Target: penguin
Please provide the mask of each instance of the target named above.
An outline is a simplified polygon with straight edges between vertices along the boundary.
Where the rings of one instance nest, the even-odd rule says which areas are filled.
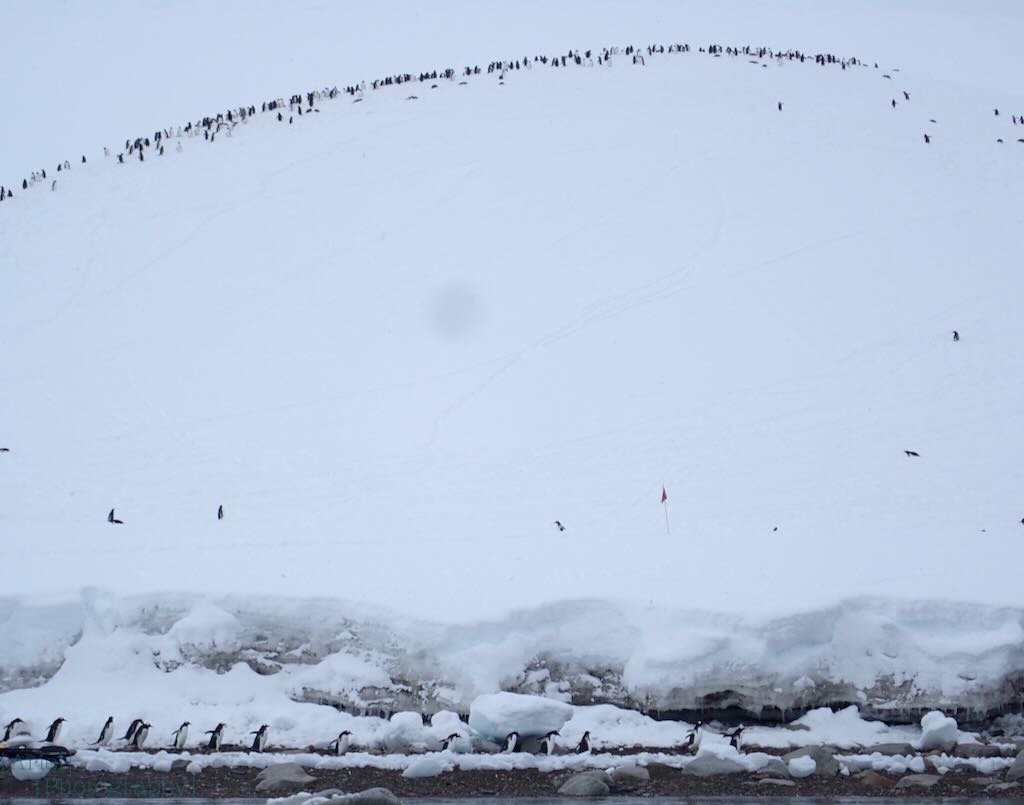
[[[0,453],[6,453],[10,452],[10,449],[6,447],[0,447]]]
[[[589,730],[584,732],[583,736],[575,748],[575,752],[578,754],[583,754],[591,751],[590,733]]]
[[[117,157],[118,161],[120,164],[124,164],[124,162],[123,153],[119,153]]]
[[[143,722],[138,727],[133,736],[131,743],[130,742],[131,747],[137,751],[141,751],[148,734],[151,724]]]
[[[904,90],[903,93],[905,100],[909,101],[910,99],[910,95],[908,92]]]
[[[23,179],[22,188],[23,190],[27,190],[28,186],[28,181],[25,179]]]
[[[124,741],[130,743],[133,739],[136,731],[143,722],[143,720],[137,718],[132,720],[128,729],[122,739]]]
[[[895,99],[892,99],[891,102],[891,106],[894,110],[896,108],[897,104]]]
[[[520,751],[520,737],[518,732],[512,730],[506,737],[503,752],[508,753],[516,752]]]
[[[220,722],[213,730],[207,731],[203,734],[207,734],[211,735],[207,748],[211,751],[219,751],[222,739],[222,735],[225,724]]]
[[[926,132],[923,136],[926,144],[930,143],[930,137]]]
[[[224,519],[224,513],[223,504],[218,507],[217,515],[217,519],[220,520]]]
[[[56,743],[59,739],[59,738],[63,723],[66,720],[62,717],[59,717],[53,721],[48,729],[45,741],[47,743]]]
[[[451,750],[454,751],[453,747],[453,743],[463,737],[460,733],[452,733],[442,740],[441,751],[447,751]]]
[[[350,745],[351,735],[351,731],[345,730],[340,732],[337,738],[328,745],[329,748],[333,747],[334,754],[338,755],[342,755],[346,753]]]
[[[269,728],[265,723],[257,730],[249,734],[255,735],[251,749],[251,751],[258,752],[263,752],[267,742],[267,732]]]
[[[55,191],[57,182],[55,178],[52,182],[51,187],[51,191]]]
[[[112,508],[109,513],[107,519],[108,523],[117,524],[123,524],[123,521],[115,517],[115,510]]]
[[[694,730],[687,735],[687,741],[683,748],[691,750],[695,753],[698,751],[703,737],[703,726],[701,721],[697,721]]]
[[[190,721],[184,721],[173,734],[174,742],[174,748],[180,750],[184,748],[187,740],[188,733],[188,729],[190,725]]]
[[[19,725],[25,723],[20,717],[16,717],[6,725],[3,738],[3,742],[9,741],[15,728]]]
[[[778,111],[782,111],[783,107],[783,104],[780,100],[777,105]]]
[[[104,724],[98,737],[92,745],[99,746],[103,746],[107,745],[112,737],[114,717],[110,715]]]
[[[85,155],[82,155],[81,160],[82,164],[86,164],[87,161]]]
[[[999,112],[998,108],[995,108],[994,111],[994,116],[999,116]]]
[[[554,737],[561,734],[557,731],[550,731],[544,736],[539,745],[539,754],[551,755],[554,754],[555,744]]]
[[[566,529],[564,525],[558,520],[557,519],[554,523],[560,532],[562,532],[566,531]]]
[[[915,451],[909,450],[904,450],[905,454],[909,457],[920,457],[919,453]]]
[[[740,753],[742,750],[742,733],[745,727],[742,723],[730,734],[728,736],[730,740],[730,745]]]
[[[960,337],[958,331],[954,330],[953,333],[953,341],[957,343],[960,339]]]

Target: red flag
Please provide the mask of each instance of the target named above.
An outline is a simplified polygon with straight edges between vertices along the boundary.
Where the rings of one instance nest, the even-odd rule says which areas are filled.
[[[667,493],[665,488],[663,485],[661,497],[661,502],[663,503],[667,501]]]

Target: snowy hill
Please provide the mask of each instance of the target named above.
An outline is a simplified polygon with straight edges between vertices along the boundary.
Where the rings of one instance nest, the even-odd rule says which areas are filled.
[[[499,644],[513,611],[531,632],[557,602],[586,600],[587,627],[568,640],[569,664],[609,664],[660,696],[683,684],[679,704],[729,679],[761,689],[766,652],[747,649],[770,618],[807,617],[834,626],[837,603],[856,597],[853,633],[835,627],[797,641],[818,647],[769,671],[792,684],[827,654],[840,664],[832,677],[862,692],[885,674],[916,676],[935,701],[964,692],[957,676],[936,671],[953,654],[992,691],[1021,666],[1019,566],[1024,553],[1019,455],[1024,447],[1019,258],[1024,189],[1024,128],[1010,122],[1024,101],[983,58],[957,83],[946,60],[918,49],[913,65],[882,59],[863,37],[854,51],[816,45],[806,22],[794,39],[699,38],[651,24],[642,40],[609,39],[611,11],[584,24],[601,39],[570,42],[575,49],[688,42],[690,51],[561,68],[545,67],[396,86],[318,101],[316,113],[263,114],[214,139],[175,137],[165,155],[115,162],[125,136],[150,133],[168,119],[108,132],[111,157],[96,146],[80,161],[0,205],[0,448],[0,517],[12,686],[55,670],[54,646],[73,642],[91,619],[93,587],[172,611],[166,622],[127,618],[136,635],[162,633],[192,607],[168,593],[209,595],[237,616],[285,599],[332,598],[340,616],[369,622],[399,642],[457,627]],[[284,90],[297,92],[399,72],[463,67],[456,54],[432,53],[419,64],[381,64],[382,55]],[[952,642],[847,670],[853,646],[883,653],[947,622]],[[605,606],[656,626],[649,641],[604,646]],[[508,669],[483,673],[490,685],[514,679],[545,646],[509,637]],[[566,47],[504,40],[469,63],[567,51]],[[710,44],[802,49],[808,61],[699,52]],[[482,688],[439,659],[438,684],[455,686],[458,704]],[[680,612],[714,625],[678,654]],[[209,112],[276,97],[279,87],[249,88]],[[887,599],[941,600],[940,617],[921,627],[917,606]],[[936,12],[930,20],[952,39],[963,18]],[[865,63],[814,64],[818,51]],[[303,604],[280,604],[304,631]],[[702,656],[707,677],[687,676]],[[48,640],[29,643],[37,623]]]

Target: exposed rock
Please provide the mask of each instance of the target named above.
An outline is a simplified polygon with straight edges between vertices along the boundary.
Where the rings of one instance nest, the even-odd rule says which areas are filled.
[[[610,774],[611,781],[617,788],[628,789],[633,789],[642,786],[650,781],[650,774],[648,770],[642,766],[632,765],[616,767]]]
[[[881,774],[873,770],[866,770],[855,776],[855,778],[862,785],[868,788],[881,789],[888,789],[896,786],[896,781]]]
[[[1006,781],[1014,781],[1024,779],[1024,749],[1017,756],[1014,762],[1007,771],[1005,777]]]
[[[758,774],[781,779],[788,779],[790,776],[787,764],[778,757],[771,756],[763,766],[755,771]]]
[[[979,786],[986,786],[999,783],[1000,782],[997,778],[989,777],[973,777],[966,780],[970,785]]]
[[[910,743],[885,743],[864,747],[862,751],[865,754],[872,754],[876,753],[886,756],[913,756],[918,753]]]
[[[272,791],[290,787],[306,785],[316,779],[305,772],[299,764],[290,762],[268,766],[257,775],[256,791]]]
[[[982,758],[1003,757],[1002,750],[997,746],[969,743],[967,744],[958,744],[953,753],[956,757],[965,758]]]
[[[840,771],[839,765],[834,756],[837,748],[827,745],[812,747],[806,747],[787,753],[781,758],[788,763],[796,758],[809,757],[815,761],[815,776],[824,777],[835,777]],[[793,773],[792,765],[789,772]]]
[[[796,783],[791,780],[785,779],[767,778],[763,778],[758,780],[745,782],[744,785],[749,786],[788,787],[795,787]]]
[[[693,776],[704,777],[742,773],[746,771],[746,767],[735,761],[725,758],[720,758],[713,755],[702,755],[697,757],[683,768],[682,773]]]
[[[558,794],[563,796],[582,797],[600,797],[607,796],[610,792],[610,778],[603,772],[586,772],[570,777],[558,790]],[[601,778],[602,773],[609,782]]]
[[[1005,782],[1001,783],[996,783],[991,785],[986,788],[986,792],[998,792],[1017,789],[1020,788],[1020,783],[1014,782]]]
[[[173,772],[185,770],[189,766],[191,761],[183,759],[175,759],[171,764],[170,771]]]
[[[929,788],[938,783],[941,778],[939,775],[929,774],[910,774],[900,779],[896,784],[896,788],[907,788],[918,787]]]

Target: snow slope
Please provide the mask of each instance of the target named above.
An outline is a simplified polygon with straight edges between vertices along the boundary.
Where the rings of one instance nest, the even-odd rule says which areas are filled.
[[[239,72],[199,83],[190,64],[157,73],[166,95],[134,85],[139,105],[99,97],[84,126],[89,165],[47,124],[4,127],[3,174],[31,169],[41,142],[75,163],[53,192],[39,184],[0,208],[0,447],[0,549],[7,611],[38,625],[4,648],[11,681],[47,677],[62,659],[53,632],[75,639],[81,630],[81,590],[94,587],[176,608],[164,591],[238,597],[238,609],[285,608],[301,630],[306,605],[281,599],[333,598],[339,618],[373,611],[382,634],[433,635],[460,623],[490,685],[522,670],[522,640],[513,640],[504,677],[486,663],[501,654],[502,619],[544,620],[553,601],[596,600],[575,651],[644,670],[634,688],[689,679],[684,698],[703,692],[691,659],[708,655],[761,674],[764,618],[844,623],[838,602],[861,596],[946,602],[878,604],[882,613],[810,642],[837,642],[844,663],[864,641],[884,655],[888,620],[931,609],[923,660],[897,663],[897,674],[937,674],[939,698],[961,690],[938,664],[956,654],[991,687],[1020,666],[1021,429],[1019,233],[1024,213],[1024,130],[1008,119],[1024,102],[1003,68],[1018,9],[1013,3],[806,6],[788,17],[763,10],[730,16],[710,5],[643,4],[623,29],[621,6],[598,4],[579,15],[542,6],[515,25],[450,26],[469,7],[455,2],[430,19],[443,38],[413,37],[417,15],[401,20],[394,48],[354,44],[336,64],[304,55],[258,86],[237,77],[267,52],[254,44],[232,50]],[[183,152],[116,166],[99,147],[235,104],[383,74],[647,40],[691,43],[694,53],[654,55],[643,68],[618,55],[611,66],[526,71],[373,92],[357,105],[344,95],[287,125],[266,114],[212,143],[185,138]],[[838,52],[880,68],[763,63],[695,52],[706,41]],[[609,647],[605,607],[651,625],[651,643]],[[170,15],[166,48],[194,27],[185,7],[155,5],[144,14]],[[61,37],[105,22],[51,6]],[[870,661],[847,670],[863,693],[883,671]],[[671,534],[658,498],[667,485]],[[281,9],[259,6],[253,26]],[[296,12],[314,29],[314,5]],[[14,3],[4,15],[41,13]],[[113,506],[125,526],[104,521]]]

